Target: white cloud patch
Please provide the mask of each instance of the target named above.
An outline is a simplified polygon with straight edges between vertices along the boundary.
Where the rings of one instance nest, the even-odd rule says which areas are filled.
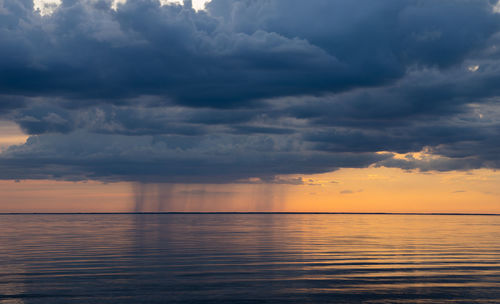
[[[52,14],[57,7],[61,4],[61,0],[34,0],[34,8],[37,12],[38,10],[42,16]]]
[[[475,72],[479,70],[480,66],[478,65],[472,65],[468,67],[468,71],[473,72]]]

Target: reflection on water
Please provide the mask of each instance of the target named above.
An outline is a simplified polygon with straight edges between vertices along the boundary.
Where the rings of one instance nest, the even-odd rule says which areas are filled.
[[[208,215],[170,214],[116,215],[0,215],[0,303],[291,303],[500,303],[500,216],[345,215],[274,214],[212,214]]]

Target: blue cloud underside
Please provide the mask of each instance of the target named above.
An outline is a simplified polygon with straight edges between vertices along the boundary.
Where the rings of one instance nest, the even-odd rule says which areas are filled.
[[[500,134],[498,97],[500,76],[499,51],[500,15],[495,12],[496,1],[409,1],[383,0],[379,1],[213,0],[201,12],[179,5],[164,5],[152,0],[130,0],[113,10],[110,1],[65,1],[50,14],[42,16],[34,10],[32,1],[4,0],[0,6],[0,118],[15,121],[31,138],[26,144],[9,148],[0,155],[0,179],[51,178],[73,180],[91,179],[112,181],[231,182],[256,177],[271,181],[275,175],[329,172],[339,168],[378,165],[408,169],[447,170],[500,167],[500,147],[496,140]],[[428,159],[395,158],[388,152],[407,153],[423,150],[436,156]]]

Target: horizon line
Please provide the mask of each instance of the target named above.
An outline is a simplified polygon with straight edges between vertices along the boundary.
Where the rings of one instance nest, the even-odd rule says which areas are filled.
[[[0,212],[0,215],[121,215],[151,215],[155,214],[174,215],[209,215],[224,214],[245,215],[243,214],[252,215],[264,215],[268,214],[285,215],[289,214],[290,215],[296,214],[325,215],[463,215],[486,216],[500,216],[500,213],[471,213],[449,212],[265,212],[226,212],[222,211],[220,212]]]

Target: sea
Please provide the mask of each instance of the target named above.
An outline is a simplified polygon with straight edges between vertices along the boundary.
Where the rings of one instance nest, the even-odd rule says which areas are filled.
[[[0,304],[57,303],[292,303],[500,303],[500,216],[474,215],[359,214],[218,214],[0,214]]]

